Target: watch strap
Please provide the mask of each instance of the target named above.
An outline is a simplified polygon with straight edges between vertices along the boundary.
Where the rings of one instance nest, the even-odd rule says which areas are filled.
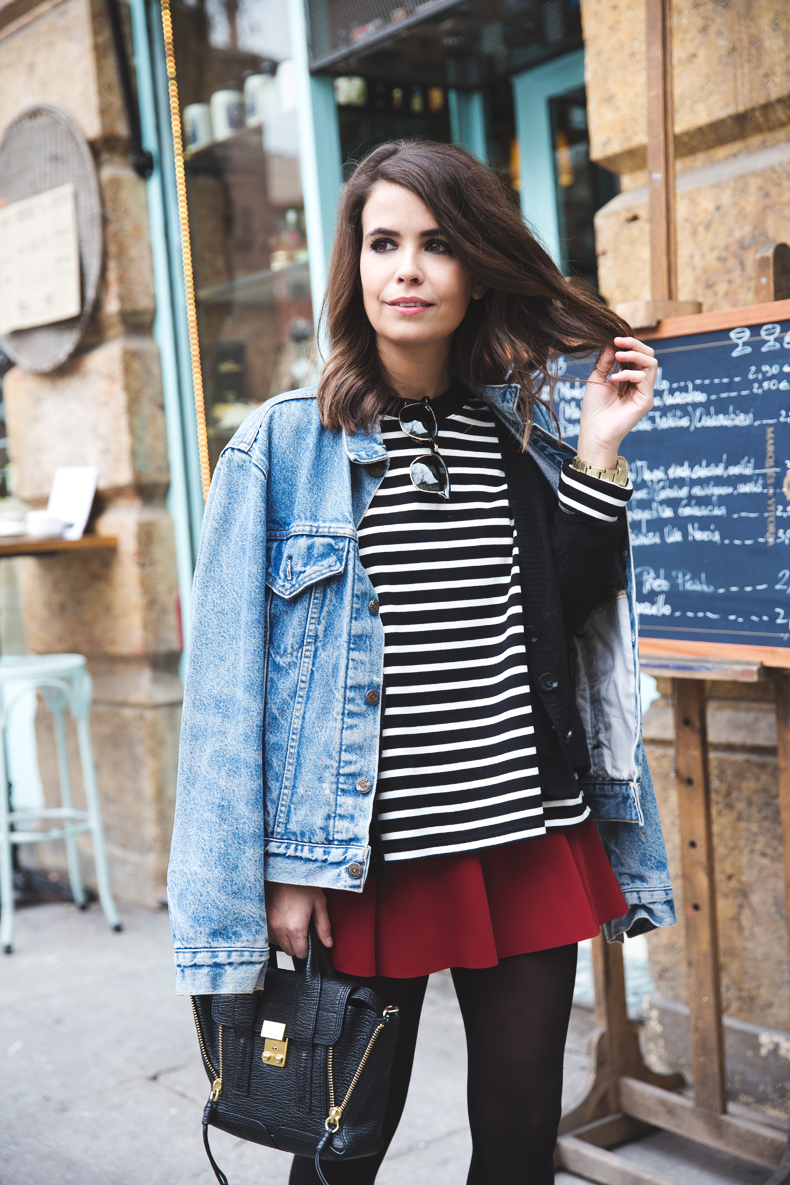
[[[616,467],[612,468],[602,468],[590,465],[582,460],[577,456],[571,462],[571,467],[579,472],[599,480],[608,481],[625,488],[628,484],[628,468],[626,459],[618,455]]]

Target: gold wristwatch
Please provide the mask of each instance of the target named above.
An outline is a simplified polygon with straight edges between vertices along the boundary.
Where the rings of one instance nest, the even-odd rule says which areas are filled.
[[[628,483],[628,468],[626,458],[618,456],[615,468],[601,468],[590,465],[583,461],[577,456],[571,461],[571,468],[597,479],[608,481],[625,488]]]

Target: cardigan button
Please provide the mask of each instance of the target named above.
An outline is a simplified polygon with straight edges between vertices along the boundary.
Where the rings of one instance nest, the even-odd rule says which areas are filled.
[[[354,862],[349,865],[347,871],[349,876],[353,879],[357,880],[361,879],[364,873],[364,869],[361,864]]]
[[[370,466],[369,471],[370,475],[376,478],[381,477],[384,473],[385,467],[383,463],[377,463]]]
[[[373,688],[366,693],[366,700],[369,705],[374,706],[378,705],[380,698],[380,693]]]
[[[378,600],[372,599],[369,603],[368,607],[370,614],[375,616],[378,615],[380,606]]]
[[[547,691],[552,691],[557,689],[559,685],[559,681],[554,674],[550,672],[546,672],[540,676],[538,682],[542,690]]]
[[[538,638],[537,633],[534,626],[528,625],[524,625],[524,637],[526,642],[533,643],[537,642]]]
[[[366,795],[372,790],[372,783],[370,779],[365,777],[360,777],[356,783],[356,790],[361,794]]]

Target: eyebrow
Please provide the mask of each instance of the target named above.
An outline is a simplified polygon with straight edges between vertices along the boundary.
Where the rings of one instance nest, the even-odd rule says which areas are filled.
[[[385,236],[393,238],[398,238],[402,237],[400,232],[382,227],[371,230],[365,237],[366,240],[377,236]],[[436,237],[442,233],[437,227],[419,233],[421,239]]]

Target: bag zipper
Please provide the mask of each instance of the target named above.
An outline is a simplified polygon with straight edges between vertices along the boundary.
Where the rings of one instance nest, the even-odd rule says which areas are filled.
[[[223,1059],[223,1025],[219,1025],[219,1044],[220,1068],[218,1075],[207,1053],[202,1028],[194,998],[190,997],[200,1048],[204,1061],[210,1072],[213,1080],[210,1100],[215,1103],[222,1091]]]
[[[336,1132],[339,1128],[343,1113],[359,1080],[376,1042],[380,1034],[386,1026],[389,1016],[398,1013],[399,1009],[395,1006],[387,1006],[382,1015],[383,1019],[372,1035],[343,1100],[338,1107],[335,1102],[333,1067],[333,1060],[334,1046],[329,1046],[327,1056],[327,1070],[330,1106],[328,1115],[325,1121],[325,1129],[330,1132]]]

